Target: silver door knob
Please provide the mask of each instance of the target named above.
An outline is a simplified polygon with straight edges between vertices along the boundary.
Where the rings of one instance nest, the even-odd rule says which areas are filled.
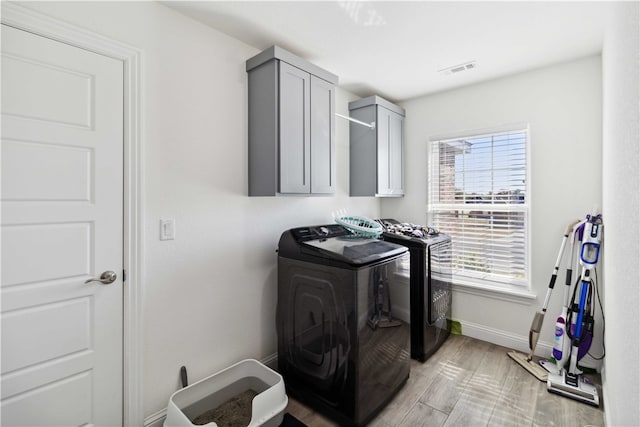
[[[91,282],[95,281],[99,282],[103,284],[110,284],[114,282],[116,280],[117,276],[115,272],[111,271],[106,271],[101,274],[99,278],[90,278],[83,283],[87,284]]]

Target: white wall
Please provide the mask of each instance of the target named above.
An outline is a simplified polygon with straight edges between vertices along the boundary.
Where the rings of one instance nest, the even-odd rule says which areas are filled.
[[[488,82],[413,99],[403,103],[406,113],[406,196],[402,199],[382,200],[382,216],[420,223],[426,222],[427,202],[427,146],[430,137],[526,122],[530,125],[530,178],[531,266],[530,271],[532,291],[538,296],[535,301],[508,301],[456,291],[453,296],[452,317],[462,323],[462,333],[528,352],[528,334],[533,315],[542,305],[565,228],[571,220],[583,218],[595,206],[601,207],[601,136],[602,132],[601,61],[599,55]],[[553,325],[562,305],[565,266],[564,262],[544,324],[538,349],[547,357],[553,342]],[[594,354],[600,354],[601,333],[597,330],[598,340],[592,347]]]
[[[275,310],[276,294],[276,249],[280,233],[291,227],[332,222],[331,211],[346,209],[353,214],[379,218],[379,203],[375,198],[348,198],[348,123],[339,118],[336,124],[337,150],[337,193],[335,197],[285,197],[247,198],[247,82],[245,63],[257,50],[154,2],[88,2],[56,3],[42,2],[23,5],[141,49],[143,53],[142,75],[145,238],[144,243],[144,315],[145,331],[144,354],[144,412],[147,417],[165,408],[170,394],[179,387],[179,367],[186,364],[191,383],[243,358],[264,358],[276,352]],[[176,219],[176,241],[158,241],[160,218]],[[345,91],[337,90],[336,112],[348,115],[347,103],[357,98]]]
[[[638,225],[640,205],[640,4],[636,1],[613,5],[603,49],[603,207],[605,223],[605,276],[607,285],[604,291],[607,326],[606,346],[607,356],[604,362],[603,379],[607,424],[614,426],[640,426],[640,334],[638,330],[640,323],[640,233]]]

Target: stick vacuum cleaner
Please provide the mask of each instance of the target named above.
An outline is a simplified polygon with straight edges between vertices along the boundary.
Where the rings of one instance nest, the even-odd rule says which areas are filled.
[[[571,343],[567,333],[567,321],[569,313],[570,299],[570,291],[572,284],[572,275],[575,256],[576,242],[581,246],[586,219],[575,224],[571,232],[573,243],[571,247],[570,256],[567,261],[567,267],[565,281],[565,286],[562,311],[556,320],[554,342],[552,354],[554,360],[540,360],[539,364],[549,372],[558,374],[562,368],[567,363],[569,359]],[[584,341],[580,349],[579,360],[587,352],[592,340],[590,339]],[[575,323],[570,323],[571,330],[575,330]],[[547,376],[545,376],[544,383],[547,379]]]
[[[533,359],[534,352],[536,348],[540,332],[555,283],[565,246],[570,236],[572,246],[576,231],[582,223],[578,219],[567,226],[562,241],[555,265],[552,274],[542,309],[536,312],[530,328],[529,337],[529,345],[530,351],[528,355],[513,351],[508,352],[507,355],[542,382],[546,382],[548,378],[548,371],[536,363]],[[571,282],[571,260],[567,269],[567,280]]]
[[[578,368],[577,362],[580,348],[587,336],[593,333],[593,315],[589,312],[589,307],[594,285],[594,281],[592,275],[599,260],[601,246],[603,226],[601,215],[588,216],[585,225],[579,260],[582,270],[579,282],[580,290],[578,303],[575,302],[575,296],[569,317],[576,313],[575,326],[573,332],[571,326],[572,322],[569,318],[565,325],[567,334],[571,341],[568,369],[562,366],[558,373],[548,373],[547,388],[549,392],[558,394],[598,407],[599,399],[597,388]]]

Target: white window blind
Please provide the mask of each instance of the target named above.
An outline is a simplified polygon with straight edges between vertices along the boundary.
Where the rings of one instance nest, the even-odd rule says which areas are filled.
[[[467,281],[483,284],[516,285],[524,286],[528,284],[528,234],[527,147],[528,133],[526,129],[514,131],[431,141],[429,161],[430,178],[429,205],[430,221],[434,226],[452,237],[454,279],[461,284]]]

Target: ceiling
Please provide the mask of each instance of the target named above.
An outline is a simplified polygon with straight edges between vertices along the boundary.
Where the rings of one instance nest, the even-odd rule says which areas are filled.
[[[599,53],[602,46],[608,2],[578,1],[562,2],[520,1],[502,2],[416,1],[162,1],[164,5],[193,18],[260,50],[275,44],[339,76],[341,87],[362,97],[376,94],[395,102],[431,93],[474,83]],[[447,75],[440,70],[473,61],[476,65],[473,69]]]

